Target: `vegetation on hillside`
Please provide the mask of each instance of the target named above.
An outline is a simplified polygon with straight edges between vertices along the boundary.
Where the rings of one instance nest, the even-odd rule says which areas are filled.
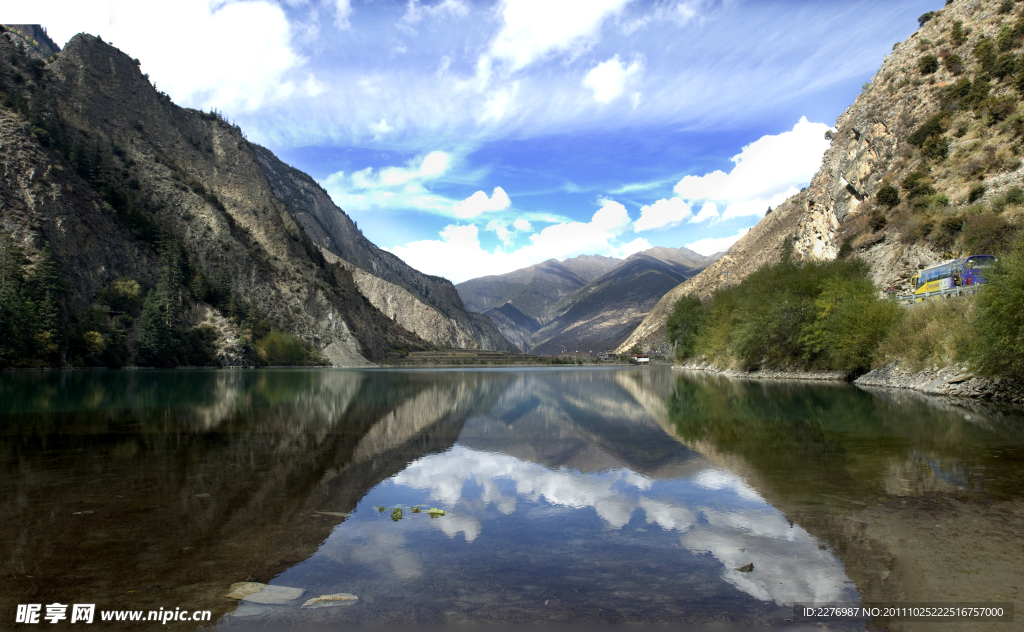
[[[978,372],[1024,380],[1024,248],[1024,237],[1018,239],[1011,253],[1003,257],[975,298],[935,299],[908,309],[880,296],[868,277],[868,266],[858,259],[797,263],[787,256],[779,263],[763,267],[737,285],[717,290],[706,303],[693,296],[682,297],[676,304],[665,329],[678,359],[700,358],[720,366],[745,368],[783,368],[862,371],[898,360],[918,369],[933,365],[945,366],[967,361]]]
[[[995,184],[992,179],[1021,168],[1024,145],[1024,53],[1019,52],[1024,42],[1024,9],[998,12],[1003,20],[996,37],[983,37],[968,44],[971,27],[932,12],[925,22],[937,20],[939,37],[934,40],[918,37],[916,67],[904,67],[885,73],[876,83],[893,96],[908,86],[937,95],[941,109],[925,121],[919,121],[900,151],[892,159],[878,191],[840,231],[845,254],[878,242],[881,232],[898,233],[904,243],[921,243],[949,256],[985,253],[994,255],[1009,248],[1024,216],[1024,190],[1010,182]],[[947,74],[937,81],[936,77],[941,66]],[[913,124],[906,113],[899,123]]]

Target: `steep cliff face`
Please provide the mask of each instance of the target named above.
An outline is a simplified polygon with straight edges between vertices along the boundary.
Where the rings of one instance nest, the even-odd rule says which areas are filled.
[[[0,58],[5,107],[0,108],[0,159],[4,161],[3,212],[0,223],[34,261],[49,242],[57,266],[67,282],[71,309],[67,318],[78,318],[100,290],[122,275],[153,285],[161,280],[157,253],[169,240],[180,246],[195,281],[218,286],[224,304],[243,305],[264,320],[309,342],[334,364],[352,366],[383,357],[391,347],[426,348],[427,343],[382,314],[361,295],[351,275],[340,266],[329,266],[304,247],[305,231],[276,198],[253,149],[239,130],[215,115],[179,108],[151,85],[131,58],[96,37],[78,35],[48,64],[30,64],[7,38],[0,38]],[[200,292],[186,278],[178,301],[183,320],[198,307]]]
[[[839,256],[858,256],[869,263],[873,280],[882,289],[911,292],[910,278],[920,269],[966,253],[994,253],[1019,229],[1024,211],[1024,174],[1020,160],[1024,122],[1020,97],[1024,84],[1024,57],[1019,52],[1024,40],[1024,19],[1018,6],[994,0],[974,2],[960,0],[921,17],[922,28],[897,45],[856,101],[839,117],[819,171],[805,190],[788,200],[740,239],[723,259],[667,294],[620,347],[622,351],[635,344],[652,349],[667,349],[663,324],[677,299],[691,293],[704,298],[727,281],[738,282],[763,264],[779,261],[785,240],[791,236],[794,256],[801,259],[833,259]]]
[[[315,243],[348,264],[361,290],[374,306],[421,337],[437,344],[473,349],[505,351],[515,350],[488,318],[468,313],[455,287],[447,279],[424,274],[414,269],[392,254],[381,249],[367,239],[345,213],[335,205],[327,193],[307,175],[281,162],[267,149],[252,145],[277,198],[283,203]]]

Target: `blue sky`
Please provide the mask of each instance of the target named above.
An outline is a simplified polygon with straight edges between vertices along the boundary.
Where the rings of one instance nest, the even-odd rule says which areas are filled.
[[[141,61],[143,71],[181,106],[222,110],[254,140],[315,178],[371,239],[421,270],[458,281],[579,254],[622,256],[653,246],[686,246],[707,254],[727,247],[774,206],[809,182],[827,145],[823,135],[881,65],[894,44],[915,31],[919,14],[942,7],[942,1],[660,0],[403,0],[295,0],[132,2],[86,0],[39,2],[29,9],[5,0],[0,6],[5,23],[40,22],[61,46],[79,30],[98,34]]]

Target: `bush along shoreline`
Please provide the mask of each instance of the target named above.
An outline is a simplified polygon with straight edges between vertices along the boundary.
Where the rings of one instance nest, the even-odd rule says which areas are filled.
[[[904,307],[883,297],[870,280],[868,265],[857,258],[828,261],[795,262],[787,244],[780,262],[762,267],[738,284],[720,288],[705,302],[692,295],[680,298],[666,322],[666,332],[679,368],[717,371],[735,376],[774,379],[848,380],[862,385],[913,389],[921,392],[1024,403],[1024,237],[1011,247],[976,295],[968,298],[939,299]]]

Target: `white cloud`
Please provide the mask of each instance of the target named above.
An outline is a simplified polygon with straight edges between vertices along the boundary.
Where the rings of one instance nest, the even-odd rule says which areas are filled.
[[[463,201],[456,203],[453,207],[454,216],[461,219],[467,219],[476,217],[488,212],[506,210],[512,205],[508,196],[501,187],[496,187],[489,199],[485,191],[478,191]]]
[[[619,203],[612,200],[604,200],[603,205],[588,222],[564,222],[553,224],[530,236],[530,244],[509,253],[499,249],[489,253],[480,245],[478,228],[474,225],[449,225],[439,233],[440,240],[422,240],[394,247],[391,251],[411,266],[426,273],[445,277],[457,283],[475,277],[505,273],[532,265],[551,258],[562,259],[583,254],[603,254],[608,256],[623,257],[651,247],[645,239],[637,239],[627,244],[620,244],[618,239],[631,223],[627,210]],[[497,231],[498,224],[488,224],[491,230]],[[502,225],[507,231],[507,224]]]
[[[720,216],[718,212],[717,205],[713,202],[710,201],[705,203],[697,215],[690,220],[693,223],[698,223],[711,220],[712,221],[720,219]]]
[[[633,231],[637,232],[659,228],[667,228],[678,224],[691,216],[691,209],[680,197],[674,197],[670,199],[661,199],[651,205],[644,206],[640,209],[641,215],[635,224]]]
[[[547,54],[561,52],[581,52],[593,44],[598,38],[600,28],[606,18],[619,13],[632,0],[562,0],[555,2],[548,0],[505,0],[502,11],[504,23],[501,29],[490,45],[489,56],[506,62],[512,71],[518,70]]]
[[[513,222],[513,226],[518,230],[527,232],[532,231],[532,227],[531,223],[527,220],[523,218],[518,218]]]
[[[382,138],[386,135],[394,131],[394,127],[388,125],[386,118],[382,118],[380,122],[375,124],[370,124],[370,129],[373,133],[376,141]]]
[[[601,103],[608,103],[620,97],[625,91],[627,84],[636,80],[643,69],[642,62],[638,59],[633,61],[628,67],[624,66],[617,54],[613,58],[600,63],[589,71],[583,81],[583,85],[593,91],[595,100]],[[633,93],[634,107],[639,103],[640,93]]]
[[[142,2],[92,2],[72,3],[65,12],[59,3],[52,5],[42,22],[57,43],[63,44],[74,34],[84,29],[111,42],[130,55],[141,60],[141,69],[179,104],[204,109],[214,107],[231,112],[252,111],[265,104],[296,96],[304,97],[321,94],[323,87],[311,74],[305,82],[290,79],[307,61],[293,49],[291,27],[282,7],[268,0],[245,2],[225,2],[218,0],[180,0],[174,3]],[[192,42],[202,42],[201,46],[182,45],[183,37]]]
[[[463,17],[468,14],[469,8],[465,3],[458,0],[445,0],[433,5],[424,5],[418,0],[409,0],[405,14],[403,15],[402,22],[409,25],[413,25],[425,19],[435,19],[446,16],[452,16]]]
[[[793,195],[800,193],[796,187],[791,187],[785,191],[779,193],[768,199],[758,199],[730,204],[722,214],[722,220],[727,220],[735,217],[754,216],[760,217],[764,215],[769,207],[775,208],[780,204]]]
[[[720,238],[705,238],[685,245],[685,247],[698,253],[704,255],[709,255],[726,251],[737,241],[747,233],[750,229],[746,228],[741,230],[734,235]]]
[[[335,18],[335,24],[339,29],[346,30],[350,28],[349,18],[352,13],[352,9],[350,0],[334,0]]]
[[[809,182],[820,166],[822,155],[829,145],[823,134],[830,127],[821,123],[811,123],[802,117],[792,130],[776,135],[767,135],[744,147],[741,153],[731,158],[735,165],[728,174],[720,170],[701,176],[686,176],[674,186],[675,193],[687,201],[707,200],[734,202],[757,200],[767,200],[781,193]]]
[[[452,158],[450,154],[440,151],[432,151],[424,156],[410,161],[403,167],[392,166],[377,170],[367,168],[348,174],[338,171],[320,182],[336,204],[343,209],[356,209],[385,208],[407,210],[411,209],[451,216],[453,201],[445,197],[430,192],[424,185],[445,176],[451,168]]]

